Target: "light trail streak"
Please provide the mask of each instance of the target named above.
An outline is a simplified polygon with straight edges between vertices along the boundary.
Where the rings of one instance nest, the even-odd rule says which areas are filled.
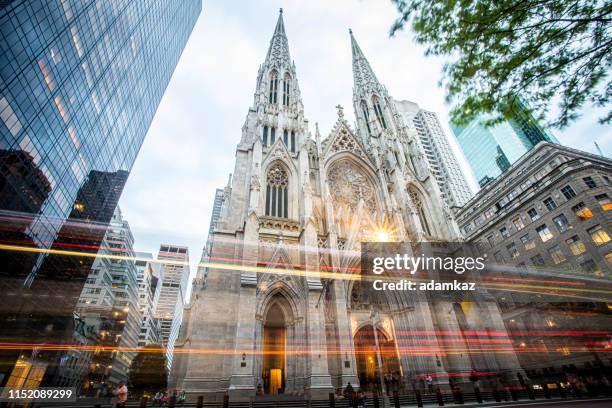
[[[432,355],[483,354],[492,353],[496,354],[519,353],[540,353],[547,354],[553,352],[546,348],[539,347],[483,347],[477,350],[459,347],[452,348],[448,347],[432,347],[416,346],[412,347],[389,347],[380,349],[382,354],[391,356],[396,354],[396,349],[402,355]],[[0,343],[0,350],[21,350],[35,348],[41,351],[62,351],[77,350],[97,353],[102,352],[119,352],[165,353],[163,348],[147,348],[108,346],[93,346],[74,344],[45,344],[23,343]],[[312,355],[324,353],[335,355],[342,355],[347,351],[340,349],[327,349],[313,348],[303,351],[282,351],[264,350],[256,351],[251,348],[239,349],[189,348],[178,348],[174,350],[175,354],[212,355],[303,355]],[[579,353],[591,353],[594,349],[583,347],[566,347],[567,351]],[[373,351],[355,349],[355,355],[370,355]]]
[[[209,262],[200,262],[196,266],[238,272],[272,273],[306,277],[345,280],[377,280],[397,281],[394,277],[369,276],[340,272],[331,272],[314,269],[274,268],[233,263]],[[589,287],[585,288],[535,285],[514,283],[497,283],[490,282],[479,285],[484,289],[490,289],[504,291],[552,296],[560,296],[597,301],[606,301],[608,300],[589,296],[586,294],[598,294],[605,295],[612,300],[612,290]],[[39,248],[0,244],[0,250],[51,254],[63,256],[68,256],[97,258],[113,260],[141,261],[150,262],[151,259],[142,257],[123,255],[104,254],[89,252],[84,252],[46,248]],[[190,265],[189,261],[184,261],[173,259],[158,259],[154,261],[161,264],[184,265]],[[410,277],[415,283],[427,282],[431,279]]]
[[[482,278],[485,280],[503,281],[520,282],[548,283],[564,284],[569,285],[584,286],[587,285],[583,282],[563,281],[559,281],[539,279],[526,278],[510,277],[498,277],[489,276]]]

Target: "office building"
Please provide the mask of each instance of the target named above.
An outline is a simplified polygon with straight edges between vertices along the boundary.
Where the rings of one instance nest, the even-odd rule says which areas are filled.
[[[223,189],[216,189],[208,232],[207,240],[203,249],[201,258],[197,273],[197,277],[194,281],[194,285],[205,289],[208,273],[208,268],[207,264],[211,261],[210,256],[212,250],[213,236],[214,230],[220,217],[225,194]]]
[[[221,214],[222,205],[224,200],[224,189],[216,189],[210,221],[207,240],[206,245],[208,254],[210,253],[212,242],[213,233]]]
[[[556,270],[574,274],[585,274],[592,277],[601,277],[609,270],[612,260],[612,245],[605,237],[612,232],[611,192],[612,161],[606,158],[554,144],[542,142],[512,165],[508,171],[484,187],[464,208],[457,212],[457,221],[466,239],[472,242],[481,242],[482,247],[490,248],[493,255],[499,251],[498,258],[523,266],[537,266],[540,256],[549,264],[556,265]],[[558,253],[550,250],[558,245]]]
[[[422,109],[416,103],[404,100],[395,100],[394,104],[409,129],[418,136],[416,139],[419,147],[422,151],[440,188],[442,196],[449,207],[454,208],[462,207],[473,195],[449,142],[436,113]]]
[[[83,390],[84,392],[94,386],[103,382],[115,384],[126,380],[131,362],[136,354],[135,349],[138,344],[138,336],[140,329],[141,314],[138,303],[138,287],[136,267],[131,259],[135,256],[133,248],[134,240],[129,224],[122,216],[120,209],[117,207],[110,223],[77,304],[76,314],[88,324],[97,327],[99,339],[97,345],[125,348],[122,350],[106,350],[95,354],[92,360],[92,367]]]
[[[138,302],[141,315],[141,320],[138,346],[143,347],[150,344],[161,344],[161,331],[159,321],[153,316],[161,293],[161,281],[158,274],[153,273],[155,269],[161,270],[160,265],[155,262],[153,255],[149,253],[137,252],[135,264],[137,272],[137,278],[139,287],[138,294]]]
[[[190,274],[188,247],[161,244],[157,258],[163,275],[161,287],[161,291],[155,312],[155,318],[159,320],[162,344],[166,349],[167,364],[169,372],[172,364],[174,345],[178,337],[182,321],[184,307],[187,295],[187,288]]]
[[[16,256],[16,261],[0,262],[3,291],[14,294],[0,312],[0,322],[3,328],[0,340],[4,342],[71,342],[73,311],[89,271],[87,263],[59,270],[68,263],[45,256],[46,249],[88,252],[98,246],[112,214],[93,223],[84,217],[77,217],[82,226],[75,231],[85,235],[85,245],[78,243],[81,237],[73,234],[71,213],[89,211],[78,198],[84,189],[92,189],[96,181],[100,183],[95,190],[104,203],[94,206],[114,207],[163,94],[201,9],[200,1],[168,1],[122,0],[103,2],[16,0],[4,4],[0,11],[0,151],[9,153],[13,160],[11,176],[5,178],[0,192],[2,217],[17,225],[15,229],[0,237],[3,242],[18,242],[36,256],[23,257],[21,250],[3,251],[2,257]],[[0,373],[7,380],[19,353],[3,350],[0,354]],[[39,304],[28,303],[29,299],[42,299],[41,294],[60,301],[59,310]],[[52,368],[57,366],[58,355],[48,352],[37,356]],[[41,384],[54,377],[53,370],[46,369]],[[52,330],[38,331],[41,324]],[[29,335],[29,329],[38,333],[38,337]],[[5,269],[16,263],[20,268]],[[19,179],[20,171],[27,182]],[[14,234],[27,236],[20,239]]]
[[[516,279],[524,285],[522,289],[497,295],[509,333],[517,333],[513,339],[518,348],[536,348],[544,352],[533,354],[519,353],[522,367],[535,382],[541,377],[547,380],[562,372],[577,372],[599,366],[598,360],[608,359],[597,345],[605,345],[600,339],[589,336],[612,324],[605,301],[597,302],[596,292],[588,287],[605,289],[609,284],[612,265],[612,160],[599,156],[554,144],[541,142],[515,162],[505,173],[490,182],[457,213],[457,221],[468,242],[476,243],[499,267],[502,281],[509,285]],[[584,288],[575,292],[565,292],[574,296],[569,299],[543,296],[545,283],[553,281],[561,288]],[[570,333],[583,332],[579,345],[574,344],[570,335],[559,337],[548,335],[544,330]],[[531,285],[539,285],[539,292],[526,298],[520,293]]]
[[[465,126],[455,126],[451,124],[452,129],[478,182],[481,187],[492,180],[505,171],[522,156],[542,141],[554,143],[558,143],[557,139],[551,134],[542,128],[527,110],[522,102],[518,101],[514,105],[512,118],[491,126],[487,126],[486,122],[491,119],[491,115],[480,115]]]

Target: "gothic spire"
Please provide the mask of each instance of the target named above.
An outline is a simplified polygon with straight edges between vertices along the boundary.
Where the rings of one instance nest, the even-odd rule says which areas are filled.
[[[365,57],[355,38],[351,29],[349,29],[351,40],[353,73],[354,81],[354,87],[357,89],[365,86],[370,83],[379,83],[368,61]]]
[[[270,42],[265,64],[271,64],[278,63],[279,65],[285,63],[290,66],[291,61],[283,19],[283,11],[281,7],[274,33]]]

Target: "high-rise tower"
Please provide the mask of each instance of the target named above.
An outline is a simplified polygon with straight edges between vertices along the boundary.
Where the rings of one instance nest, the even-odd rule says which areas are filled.
[[[163,277],[160,294],[155,310],[154,317],[159,320],[161,341],[166,350],[167,367],[169,370],[172,364],[174,347],[182,322],[183,310],[185,305],[187,294],[187,289],[190,273],[188,247],[162,244],[157,257]]]
[[[472,194],[455,154],[443,129],[436,113],[422,109],[419,105],[413,102],[404,100],[400,101],[396,100],[394,102],[405,123],[412,132],[416,134],[419,147],[422,151],[434,176],[438,182],[443,198],[451,208],[460,208],[471,198]]]
[[[532,149],[540,142],[558,143],[557,139],[543,128],[529,112],[527,108],[517,97],[512,107],[512,114],[510,118],[492,126],[488,126],[486,122],[491,119],[491,115],[480,115],[464,126],[456,126],[451,124],[452,129],[481,188],[504,172],[523,155]]]
[[[0,231],[0,242],[17,248],[0,250],[0,289],[14,295],[0,307],[1,342],[28,343],[35,341],[53,343],[72,341],[73,311],[99,245],[153,117],[201,9],[201,1],[170,1],[120,0],[109,2],[15,0],[1,3],[0,12],[0,46],[2,57],[0,88],[0,147],[2,172],[12,171],[11,177],[3,177],[0,186],[0,214],[11,228]],[[21,350],[3,350],[0,354],[0,377],[7,379]],[[41,352],[32,364],[44,367],[45,378],[52,378],[58,360],[53,352]],[[57,254],[67,250],[88,253],[83,256],[70,256]],[[56,255],[47,255],[49,248]],[[25,257],[21,253],[37,255]]]

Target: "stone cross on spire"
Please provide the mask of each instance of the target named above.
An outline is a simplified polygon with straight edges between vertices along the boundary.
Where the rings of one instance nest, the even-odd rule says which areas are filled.
[[[343,109],[344,109],[339,103],[336,107],[336,108],[338,111],[337,113],[339,118],[342,119],[344,118],[344,114]]]
[[[352,56],[352,60],[354,83],[355,88],[361,88],[371,83],[378,84],[378,80],[375,75],[369,63],[365,57],[356,40],[351,29],[349,29],[351,40]]]

